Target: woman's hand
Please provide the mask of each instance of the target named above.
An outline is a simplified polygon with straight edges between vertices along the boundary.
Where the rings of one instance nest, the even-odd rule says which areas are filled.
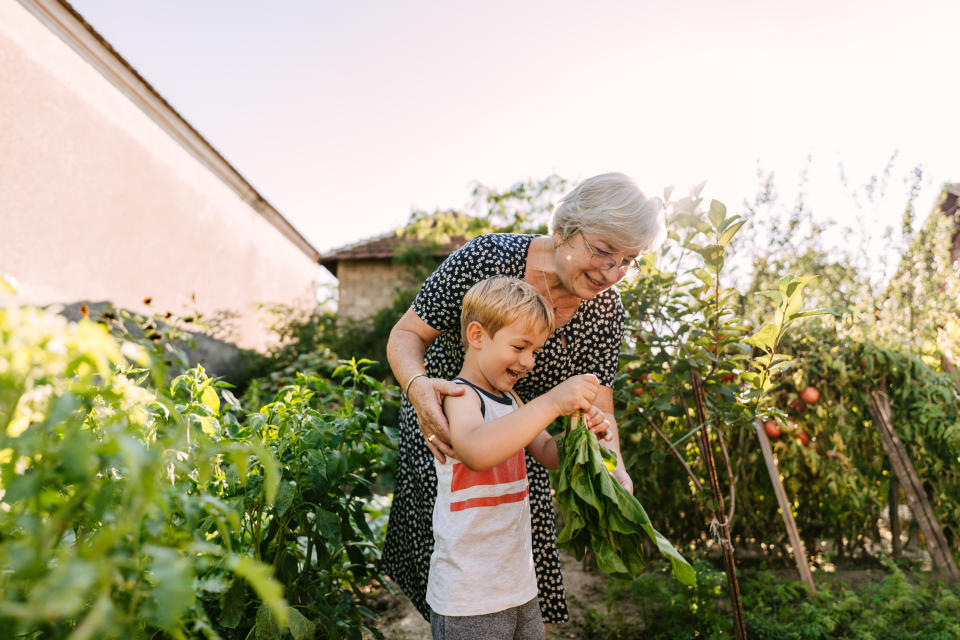
[[[596,435],[598,440],[612,442],[613,436],[610,424],[606,417],[606,415],[595,406],[591,405],[589,409],[582,414],[589,430]]]
[[[600,446],[605,446],[603,442],[613,443],[614,439],[613,431],[609,421],[604,413],[595,406],[591,406],[589,410],[583,413],[588,427],[597,437]],[[616,480],[629,492],[633,494],[633,484],[632,480],[625,470],[625,466],[621,455],[613,446],[606,447],[613,451],[617,458],[617,467],[611,472]]]
[[[419,427],[428,447],[435,458],[442,464],[446,462],[446,457],[456,454],[450,444],[451,440],[448,422],[443,412],[442,403],[445,396],[462,396],[466,390],[464,386],[442,379],[422,376],[413,380],[408,389],[408,397],[418,416]]]

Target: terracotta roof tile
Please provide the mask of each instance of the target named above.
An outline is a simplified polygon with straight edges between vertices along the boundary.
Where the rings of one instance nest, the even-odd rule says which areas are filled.
[[[402,237],[397,230],[359,241],[333,250],[320,256],[319,262],[336,277],[337,271],[337,266],[340,261],[361,260],[389,260],[395,257],[401,247],[423,245],[427,243],[415,239]],[[464,244],[467,238],[461,236],[453,236],[448,243],[436,247],[432,255],[442,257],[447,255]]]

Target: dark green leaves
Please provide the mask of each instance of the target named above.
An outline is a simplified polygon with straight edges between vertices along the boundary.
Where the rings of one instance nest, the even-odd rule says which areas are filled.
[[[560,445],[560,465],[556,490],[556,498],[561,508],[564,525],[557,539],[558,545],[570,551],[578,560],[582,559],[587,549],[594,551],[599,568],[606,573],[623,576],[637,575],[644,567],[640,533],[644,533],[671,562],[675,576],[685,584],[696,584],[695,572],[670,543],[653,528],[641,504],[615,480],[605,464],[606,459],[595,437],[581,419],[572,422]]]

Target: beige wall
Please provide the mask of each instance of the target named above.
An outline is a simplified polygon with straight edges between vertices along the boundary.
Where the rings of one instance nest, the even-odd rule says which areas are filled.
[[[0,274],[13,276],[20,282],[21,296],[0,295],[0,305],[107,300],[119,306],[146,312],[142,299],[151,295],[154,309],[187,312],[198,309],[208,316],[225,311],[240,314],[230,338],[242,347],[260,348],[267,338],[253,309],[255,303],[314,304],[320,268],[302,247],[296,246],[275,212],[245,182],[211,163],[209,149],[192,143],[189,135],[170,135],[179,122],[158,100],[156,113],[123,86],[123,81],[91,63],[81,47],[58,34],[30,1],[0,0]]]
[[[338,294],[338,314],[342,317],[357,319],[368,318],[380,309],[390,305],[393,301],[397,288],[400,284],[400,270],[389,261],[383,260],[352,260],[339,262],[337,269],[337,275],[339,283]]]

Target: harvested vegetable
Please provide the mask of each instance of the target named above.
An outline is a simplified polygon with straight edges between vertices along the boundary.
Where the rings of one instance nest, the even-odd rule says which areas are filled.
[[[653,528],[645,511],[637,499],[619,484],[610,472],[609,461],[595,436],[588,428],[582,416],[570,420],[570,426],[559,445],[560,464],[556,486],[556,498],[560,506],[564,525],[557,539],[558,546],[571,552],[578,560],[582,560],[587,549],[593,550],[600,570],[612,575],[631,576],[640,573],[644,566],[639,532],[643,531],[670,561],[674,575],[683,584],[692,585],[696,583],[695,571],[666,538]],[[613,459],[615,467],[616,459],[611,452],[607,452]]]

